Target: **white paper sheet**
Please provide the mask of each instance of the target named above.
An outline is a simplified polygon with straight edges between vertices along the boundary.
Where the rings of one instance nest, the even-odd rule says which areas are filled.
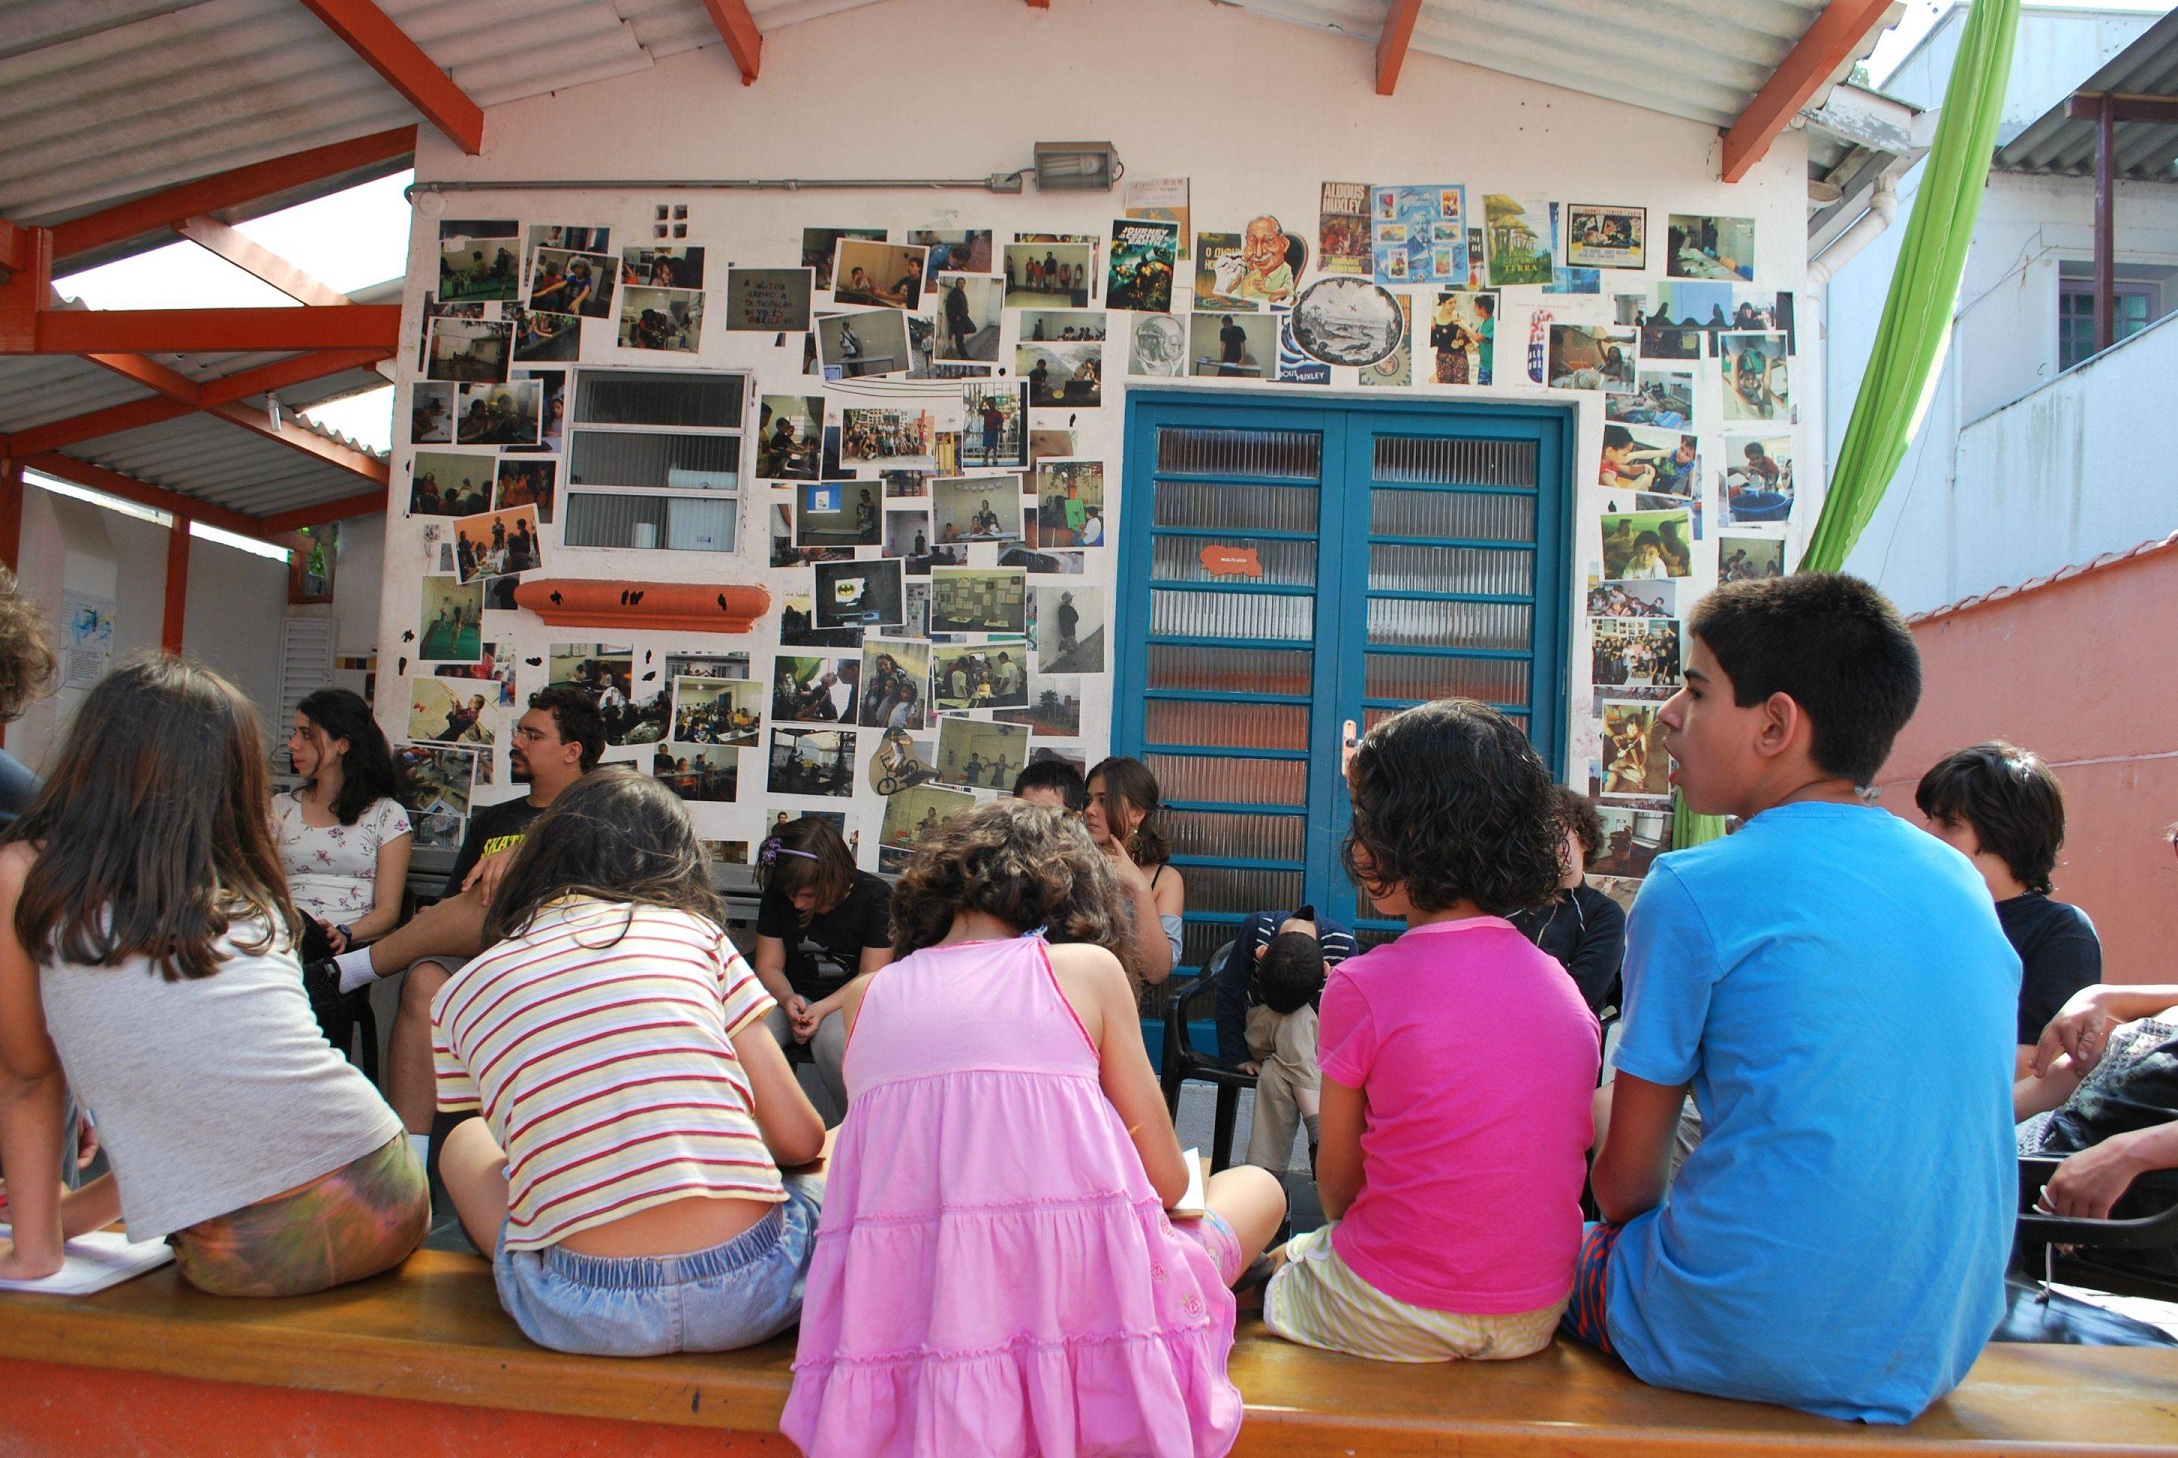
[[[34,1281],[0,1280],[0,1290],[67,1296],[90,1295],[157,1268],[174,1258],[171,1248],[163,1241],[130,1242],[118,1231],[100,1231],[70,1240],[65,1244],[63,1268],[54,1275]],[[8,1227],[0,1226],[0,1238],[10,1234]]]

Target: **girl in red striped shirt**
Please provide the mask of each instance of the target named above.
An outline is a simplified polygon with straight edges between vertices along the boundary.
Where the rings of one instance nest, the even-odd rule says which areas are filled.
[[[796,1322],[823,1189],[819,1173],[781,1174],[821,1156],[826,1132],[763,1020],[775,1004],[726,936],[704,855],[680,802],[654,780],[614,768],[586,774],[535,821],[494,897],[485,930],[490,949],[453,976],[432,1004],[439,1109],[480,1113],[448,1134],[440,1172],[472,1242],[492,1255],[501,1302],[531,1340],[561,1350],[613,1356],[730,1349],[762,1341]]]

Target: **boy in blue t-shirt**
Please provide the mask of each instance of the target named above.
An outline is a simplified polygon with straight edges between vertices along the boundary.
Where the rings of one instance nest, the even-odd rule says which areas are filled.
[[[1657,859],[1631,914],[1624,974],[1626,1002],[1611,1115],[1592,1170],[1593,1192],[1607,1223],[1589,1228],[1566,1326],[1654,1385],[1783,1404],[1838,1418],[1905,1423],[1961,1380],[1999,1321],[2018,1190],[2010,1092],[2019,965],[1972,863],[1922,830],[1860,800],[1920,697],[1918,650],[1892,606],[1864,581],[1814,574],[1724,585],[1694,609],[1685,687],[1659,712],[1679,786],[1692,812],[1738,816],[1746,823],[1733,836]],[[1665,1192],[1673,1136],[1689,1087],[1702,1117],[1704,1136]]]

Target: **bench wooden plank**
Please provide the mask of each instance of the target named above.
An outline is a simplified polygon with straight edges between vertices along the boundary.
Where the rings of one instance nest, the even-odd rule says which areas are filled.
[[[1566,1342],[1521,1362],[1408,1366],[1361,1361],[1278,1342],[1247,1320],[1230,1371],[1249,1404],[1237,1454],[1287,1457],[1310,1454],[1636,1455],[1699,1458],[1752,1451],[1864,1454],[2171,1453],[2178,1450],[2178,1350],[1992,1345],[1960,1389],[1903,1430],[1839,1423],[1779,1408],[1647,1389],[1614,1361]],[[791,1381],[791,1336],[743,1352],[628,1361],[571,1357],[532,1346],[500,1311],[486,1265],[469,1255],[422,1250],[396,1273],[315,1296],[281,1301],[217,1300],[188,1289],[171,1267],[82,1301],[0,1294],[0,1370],[10,1359],[414,1402],[771,1434]]]

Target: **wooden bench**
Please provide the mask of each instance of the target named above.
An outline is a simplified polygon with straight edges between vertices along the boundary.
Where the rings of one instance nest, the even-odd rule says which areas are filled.
[[[792,1453],[775,1428],[791,1379],[792,1338],[731,1355],[625,1360],[568,1357],[532,1346],[500,1312],[486,1265],[470,1256],[424,1250],[393,1275],[308,1298],[263,1302],[209,1298],[188,1289],[171,1267],[82,1301],[0,1294],[0,1454],[27,1455],[125,1452],[419,1455],[479,1452]],[[1238,1454],[1642,1455],[1653,1458],[1770,1452],[1865,1454],[2156,1453],[2178,1452],[2178,1350],[1992,1345],[1961,1388],[1907,1428],[1869,1428],[1790,1411],[1646,1389],[1612,1360],[1565,1342],[1526,1361],[1405,1367],[1327,1355],[1277,1341],[1247,1321],[1230,1368],[1249,1405]]]

